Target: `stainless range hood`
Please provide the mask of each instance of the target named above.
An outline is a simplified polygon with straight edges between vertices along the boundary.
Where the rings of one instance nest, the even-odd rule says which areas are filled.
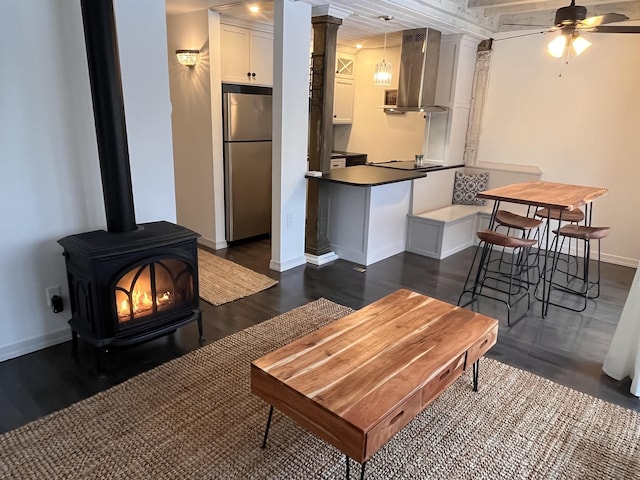
[[[431,29],[423,28],[403,31],[398,89],[396,110],[404,112],[411,111],[437,112],[446,111],[446,107],[435,105],[435,98],[441,40],[441,32]]]

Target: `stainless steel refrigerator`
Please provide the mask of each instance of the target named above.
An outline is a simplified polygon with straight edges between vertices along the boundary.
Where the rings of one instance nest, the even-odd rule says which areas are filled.
[[[246,86],[223,84],[223,125],[226,221],[226,241],[234,241],[270,233],[271,224],[272,106],[271,88],[265,87]]]

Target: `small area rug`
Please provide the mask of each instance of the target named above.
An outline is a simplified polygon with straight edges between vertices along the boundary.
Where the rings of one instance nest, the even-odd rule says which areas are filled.
[[[250,361],[350,312],[349,308],[321,299],[198,349],[63,410],[0,436],[0,478],[29,479],[344,479],[344,455],[276,411],[266,450],[260,448],[269,406],[250,393]],[[640,471],[640,418],[636,413],[564,387],[547,380],[490,359],[482,359],[480,371],[480,391],[473,393],[471,374],[466,373],[389,442],[368,462],[366,478],[371,479],[623,479],[638,478]],[[352,479],[360,470],[352,468]]]
[[[201,249],[198,249],[199,293],[201,299],[217,306],[254,294],[276,285],[278,281]]]

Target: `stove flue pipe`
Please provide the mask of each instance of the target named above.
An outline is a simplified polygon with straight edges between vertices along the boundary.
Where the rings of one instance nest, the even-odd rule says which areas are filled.
[[[118,46],[112,0],[81,0],[81,5],[96,132],[107,224],[107,231],[112,232],[129,232],[137,229],[134,207],[124,109]]]

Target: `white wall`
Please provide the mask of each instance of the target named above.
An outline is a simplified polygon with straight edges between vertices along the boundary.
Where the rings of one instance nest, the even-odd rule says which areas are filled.
[[[20,46],[21,55],[12,56],[11,63],[0,68],[0,189],[2,242],[0,250],[0,301],[3,307],[0,319],[0,360],[20,355],[70,338],[70,330],[66,323],[70,310],[64,261],[57,240],[69,234],[106,228],[80,6],[76,0],[40,0],[36,1],[4,0],[0,4],[0,39],[5,46]],[[167,78],[166,39],[163,0],[118,0],[116,4],[127,124],[137,221],[175,220],[175,208]],[[45,302],[45,287],[62,285],[65,309],[62,314],[53,314]]]
[[[286,0],[276,0],[275,6],[273,117],[272,228],[272,242],[270,268],[281,272],[306,263],[304,254],[306,202],[306,182],[304,175],[307,169],[308,123],[308,111],[309,45],[299,39],[309,39],[311,35],[311,6],[302,2],[290,2]]]
[[[345,143],[344,139],[348,137],[346,150],[353,152],[367,153],[369,162],[381,162],[391,160],[413,160],[415,154],[422,153],[423,147],[425,124],[424,114],[419,112],[408,112],[404,114],[386,114],[381,107],[384,102],[384,90],[389,89],[397,89],[400,59],[400,47],[386,48],[386,60],[392,64],[392,86],[386,87],[373,85],[373,75],[376,63],[382,61],[383,49],[363,49],[357,54],[355,69],[355,88],[353,126],[335,126],[337,147]]]
[[[164,2],[160,0],[114,0],[119,46],[125,110],[136,217],[137,223],[162,220],[176,222],[176,208],[171,130],[171,106],[169,92],[168,61],[165,47],[167,43]]]
[[[175,181],[178,223],[195,231],[202,235],[201,241],[209,246],[216,247],[212,126],[210,76],[211,64],[209,44],[209,21],[207,9],[166,18],[167,28],[171,101],[172,105],[173,143],[175,166]],[[199,62],[191,69],[179,64],[175,56],[176,49],[196,49],[201,51]]]
[[[611,236],[602,242],[603,256],[609,262],[635,266],[640,256],[640,227],[629,215],[640,199],[637,181],[640,176],[640,144],[637,139],[640,128],[640,36],[592,34],[588,39],[594,43],[589,50],[563,66],[560,60],[549,57],[545,51],[550,36],[536,35],[495,42],[486,104],[480,135],[478,161],[533,165],[539,166],[544,173],[543,180],[604,187],[609,188],[609,194],[595,202],[593,224],[613,226]]]

